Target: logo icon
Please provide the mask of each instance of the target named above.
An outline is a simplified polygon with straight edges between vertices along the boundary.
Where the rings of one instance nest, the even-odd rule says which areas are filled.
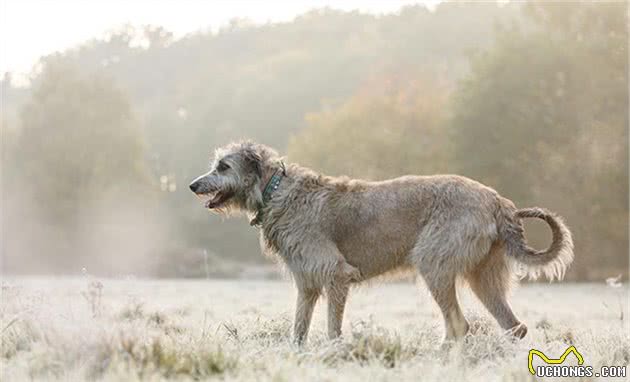
[[[557,365],[562,364],[570,353],[573,353],[576,357],[578,361],[578,365],[581,365],[585,362],[583,357],[574,346],[570,346],[558,359],[552,359],[548,357],[542,352],[535,349],[530,349],[528,357],[528,364],[529,370],[532,375],[537,375],[533,366],[533,356],[536,355],[540,357],[545,363],[552,365]]]

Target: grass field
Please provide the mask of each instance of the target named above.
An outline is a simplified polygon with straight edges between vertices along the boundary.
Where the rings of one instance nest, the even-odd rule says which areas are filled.
[[[523,341],[515,341],[505,335],[469,292],[460,293],[466,315],[472,326],[471,332],[463,342],[447,348],[441,347],[442,321],[436,307],[423,286],[406,283],[374,285],[357,288],[351,295],[346,312],[343,339],[332,342],[325,338],[325,303],[318,303],[308,344],[301,349],[293,345],[290,336],[295,290],[288,281],[219,281],[145,280],[6,278],[2,282],[0,313],[2,336],[0,360],[1,381],[45,380],[95,380],[118,381],[179,379],[184,380],[223,379],[227,380],[314,381],[339,380],[368,381],[390,380],[429,381],[528,381],[536,379],[528,372],[527,360],[529,349],[535,348],[554,358],[560,356],[569,345],[575,345],[584,357],[585,365],[628,365],[630,361],[628,285],[615,288],[602,284],[544,284],[525,285],[515,290],[511,301],[516,313],[530,328],[529,334]],[[576,364],[571,357],[567,364]]]

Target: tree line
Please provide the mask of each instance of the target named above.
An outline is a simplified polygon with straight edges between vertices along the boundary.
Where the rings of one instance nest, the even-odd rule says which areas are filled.
[[[628,59],[627,12],[625,4],[482,4],[444,3],[431,12],[422,6],[406,7],[396,14],[379,16],[325,9],[309,12],[288,23],[252,25],[241,19],[215,33],[196,33],[177,40],[162,27],[125,27],[103,40],[92,40],[70,50],[42,58],[28,88],[14,88],[8,75],[2,80],[3,194],[3,268],[11,272],[50,271],[73,273],[85,266],[107,274],[130,273],[171,276],[197,276],[208,252],[219,261],[260,261],[256,232],[242,221],[224,221],[207,213],[187,190],[188,181],[206,170],[213,148],[234,139],[251,138],[273,146],[294,161],[334,175],[383,179],[405,174],[459,173],[481,181],[522,206],[544,205],[565,217],[576,238],[576,262],[568,276],[577,279],[599,279],[628,270]],[[528,226],[529,239],[538,246],[546,246],[550,236],[543,225]],[[146,39],[148,47],[134,46],[137,38]]]

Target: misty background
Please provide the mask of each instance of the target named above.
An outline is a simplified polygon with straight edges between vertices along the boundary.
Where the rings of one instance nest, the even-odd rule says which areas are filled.
[[[290,160],[329,174],[380,180],[407,174],[459,173],[488,184],[521,207],[544,206],[564,216],[574,235],[576,260],[566,277],[573,280],[596,280],[628,273],[628,14],[627,3],[453,3],[406,6],[394,13],[376,14],[320,8],[303,13],[289,21],[261,23],[239,18],[216,30],[205,29],[179,37],[161,25],[115,25],[106,38],[91,38],[72,48],[41,57],[25,81],[15,73],[6,72],[1,80],[2,184],[1,274],[79,274],[84,270],[97,275],[179,277],[238,276],[248,265],[267,264],[258,247],[258,232],[243,219],[223,219],[204,210],[187,186],[192,179],[206,171],[214,148],[236,139],[249,138],[274,147]],[[538,248],[548,246],[550,235],[544,223],[527,222],[528,239]]]

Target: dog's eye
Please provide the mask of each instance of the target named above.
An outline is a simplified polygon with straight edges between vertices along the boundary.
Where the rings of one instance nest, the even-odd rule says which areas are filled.
[[[227,170],[231,167],[224,162],[219,162],[218,166],[217,167],[217,171],[222,172]]]

